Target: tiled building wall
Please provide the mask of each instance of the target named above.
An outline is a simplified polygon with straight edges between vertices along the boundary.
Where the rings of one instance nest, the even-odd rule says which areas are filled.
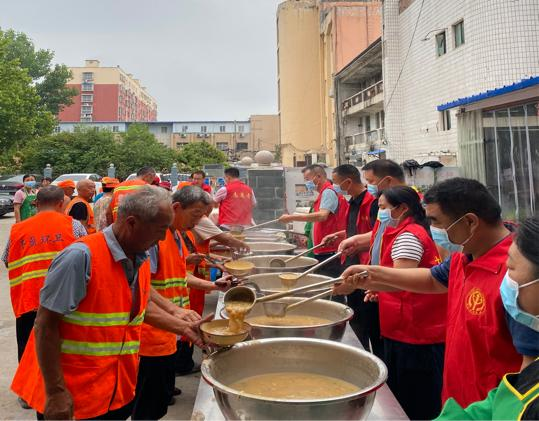
[[[437,105],[513,83],[527,77],[539,75],[539,2],[535,0],[508,1],[504,0],[415,0],[400,14],[398,0],[385,0],[384,5],[384,71],[387,149],[390,157],[400,161],[414,158],[423,163],[445,151],[457,154],[457,127],[456,110],[452,110],[452,129],[443,132]],[[435,44],[435,34],[446,28],[447,53],[437,58]],[[465,44],[455,48],[453,25],[463,18]],[[417,27],[409,53],[408,49],[416,22]]]

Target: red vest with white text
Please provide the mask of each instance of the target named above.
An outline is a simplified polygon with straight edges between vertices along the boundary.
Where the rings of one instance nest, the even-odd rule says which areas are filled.
[[[221,201],[219,209],[219,225],[227,224],[228,225],[252,225],[252,200],[253,192],[251,188],[238,179],[231,182],[226,185],[227,194],[225,199]]]

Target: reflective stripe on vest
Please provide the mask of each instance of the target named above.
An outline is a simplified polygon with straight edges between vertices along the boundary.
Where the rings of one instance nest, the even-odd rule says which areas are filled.
[[[90,356],[106,356],[121,355],[134,354],[138,353],[140,346],[140,341],[116,342],[85,342],[69,340],[63,340],[61,344],[61,352],[65,354],[72,354]]]
[[[139,184],[133,184],[123,185],[121,184],[117,187],[114,190],[112,202],[112,207],[113,205],[112,212],[115,220],[118,209],[120,196],[121,197],[125,195],[129,194],[143,187],[143,186],[147,184],[141,181]],[[127,183],[132,183],[131,181]]]
[[[72,324],[82,326],[116,326],[139,325],[143,322],[144,316],[144,311],[142,314],[138,315],[130,322],[129,320],[130,316],[130,312],[110,313],[92,313],[76,311],[63,317],[63,321]]]
[[[31,279],[34,279],[46,276],[48,269],[40,269],[42,270],[37,270],[24,273],[21,275],[17,277],[10,279],[10,287],[13,287],[21,284],[22,283]]]
[[[34,262],[52,260],[58,253],[58,251],[52,251],[50,252],[38,253],[30,255],[27,255],[17,260],[8,263],[8,270],[17,269],[25,264]]]
[[[165,290],[169,288],[186,286],[186,282],[185,278],[169,278],[164,280],[160,280],[152,279],[151,282],[152,286],[157,290]]]

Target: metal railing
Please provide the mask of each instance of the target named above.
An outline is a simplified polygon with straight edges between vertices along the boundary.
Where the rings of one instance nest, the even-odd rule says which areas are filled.
[[[380,128],[366,132],[353,134],[345,137],[346,146],[346,150],[349,152],[356,147],[364,148],[368,145],[380,143],[384,140],[384,128]]]
[[[368,101],[375,96],[383,92],[383,81],[381,80],[365,89],[346,99],[342,103],[342,107],[343,111],[348,109],[355,105],[359,104],[359,103]]]

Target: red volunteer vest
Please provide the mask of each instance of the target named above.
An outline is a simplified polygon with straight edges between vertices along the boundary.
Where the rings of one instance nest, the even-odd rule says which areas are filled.
[[[140,308],[135,316],[131,319],[132,294],[121,262],[115,262],[102,233],[97,233],[78,240],[88,245],[91,256],[91,274],[87,286],[86,296],[80,303],[76,311],[64,317],[60,323],[61,353],[61,366],[66,386],[73,398],[74,412],[75,419],[93,418],[124,406],[133,400],[137,381],[141,327],[150,292],[150,271],[149,262],[145,262],[139,269],[138,279]],[[27,402],[33,408],[40,413],[44,412],[46,396],[43,379],[37,359],[34,332],[32,332],[26,350],[20,363],[11,386],[13,391]]]
[[[393,340],[411,344],[430,344],[441,343],[445,342],[447,309],[447,294],[421,294],[402,291],[403,292],[379,292],[379,301],[380,325],[382,336]],[[429,236],[424,228],[414,222],[412,218],[408,218],[396,228],[386,227],[382,238],[380,262],[380,266],[393,267],[394,263],[391,257],[391,252],[395,241],[400,234],[408,232],[417,237],[422,244],[424,252],[418,267],[423,268],[429,268],[440,263],[440,258],[434,242]],[[380,225],[377,221],[372,237],[372,242]]]
[[[191,309],[195,311],[200,315],[202,315],[204,308],[206,291],[191,287],[189,290],[189,294]],[[183,247],[184,245],[185,256],[188,256],[189,254],[198,252],[194,235],[192,231],[186,231],[185,233],[190,241],[189,245],[182,239]],[[199,278],[204,279],[204,274],[200,270],[199,266],[191,265],[187,265],[187,272],[190,273]]]
[[[219,225],[227,224],[228,225],[252,225],[252,198],[253,192],[251,188],[239,180],[234,180],[226,185],[227,194],[225,199],[220,203],[219,210],[219,217],[218,221]]]
[[[56,254],[76,240],[73,234],[72,218],[61,213],[52,211],[45,211],[12,226],[9,241],[10,247],[8,257],[8,274],[10,285],[11,300],[14,313],[17,318],[26,313],[37,310],[39,306],[39,293],[50,265]]]
[[[340,231],[346,230],[347,218],[346,218],[349,206],[348,203],[342,194],[337,194],[338,200],[337,214],[330,213],[326,221],[313,223],[313,229],[312,233],[313,237],[313,245],[318,245],[326,235],[333,234]],[[319,212],[323,192],[327,189],[333,190],[332,185],[328,180],[322,188],[318,196],[313,205],[313,212]],[[341,241],[339,240],[327,246],[321,247],[314,251],[315,254],[323,254],[336,252]]]
[[[186,277],[186,269],[185,258],[181,255],[173,234],[170,230],[167,230],[165,239],[159,242],[158,267],[156,273],[151,275],[151,285],[155,290],[174,304],[184,308],[189,309],[189,292],[187,288]],[[175,353],[177,341],[176,334],[159,329],[144,323],[142,327],[140,355],[145,356],[166,356]]]
[[[513,240],[508,236],[482,256],[470,263],[465,255],[457,253],[452,256],[449,276],[448,297],[449,301],[447,325],[447,333],[443,382],[442,403],[452,396],[463,408],[474,402],[485,399],[489,391],[497,386],[506,373],[519,371],[523,359],[516,351],[506,324],[504,308],[500,297],[499,288],[507,269],[506,262],[509,247]]]
[[[363,234],[371,232],[373,229],[370,219],[370,213],[372,204],[377,200],[373,195],[366,191],[361,204],[359,210],[357,217],[356,226],[357,234]],[[358,253],[359,263],[365,265],[369,264],[370,259],[370,255],[369,251],[365,251]],[[350,210],[350,206],[348,206],[346,217],[346,221],[348,221]],[[344,263],[347,257],[343,257],[340,261]]]

